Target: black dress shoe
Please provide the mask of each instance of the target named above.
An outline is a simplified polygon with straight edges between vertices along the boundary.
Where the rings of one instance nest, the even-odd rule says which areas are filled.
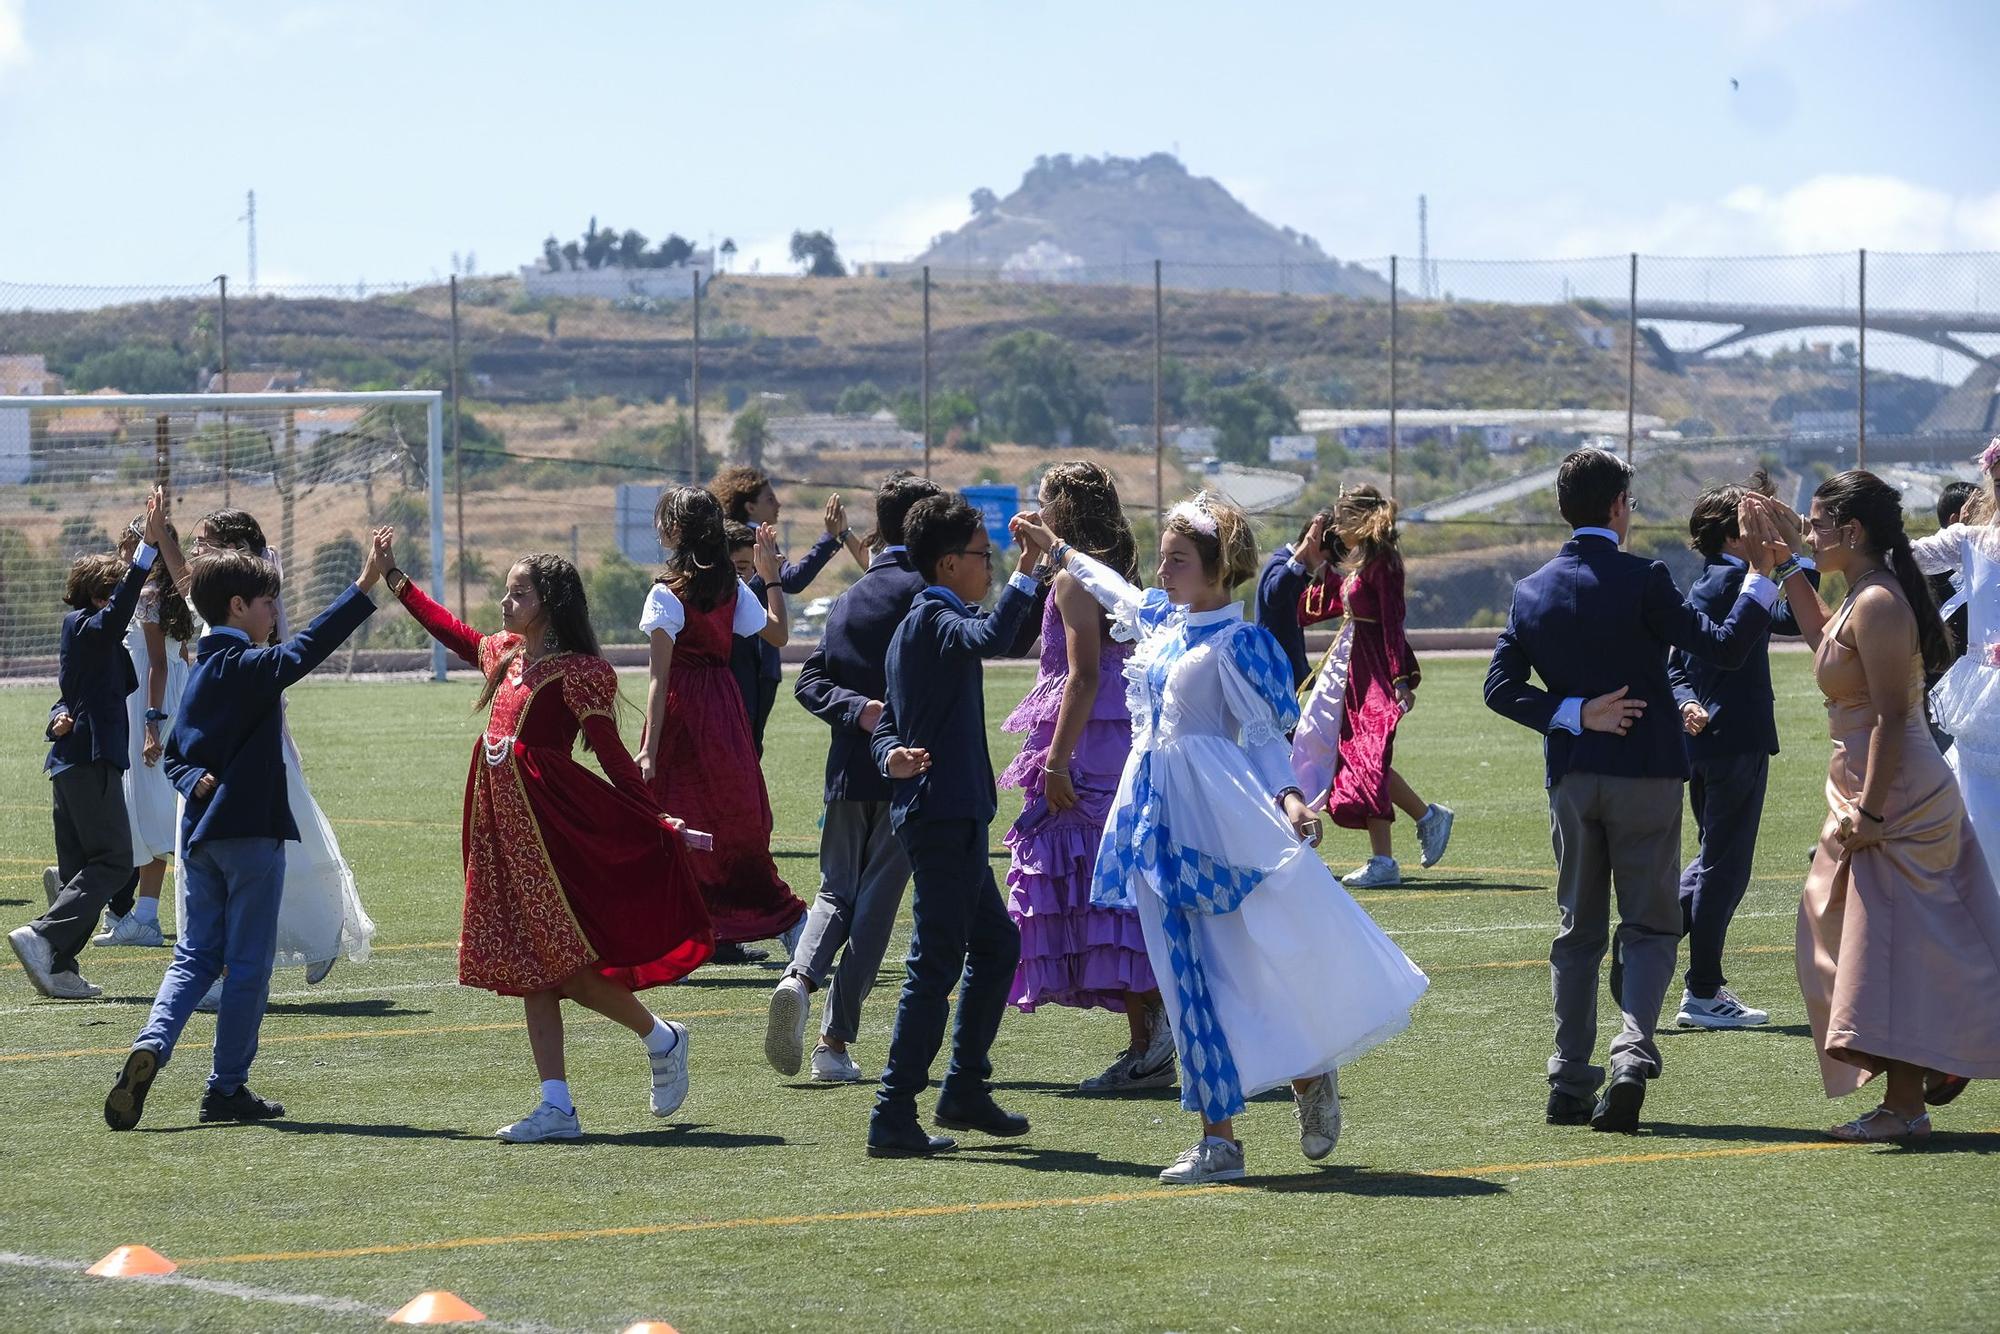
[[[770,957],[770,951],[760,949],[748,948],[739,943],[718,943],[709,959],[709,963],[726,965],[760,963]]]
[[[997,1137],[1016,1137],[1028,1133],[1031,1126],[1027,1117],[1007,1111],[999,1106],[989,1094],[982,1093],[974,1097],[962,1098],[940,1097],[934,1117],[936,1124],[947,1129],[977,1131]]]
[[[1638,1130],[1639,1116],[1646,1092],[1646,1078],[1641,1071],[1628,1069],[1617,1073],[1607,1087],[1590,1116],[1592,1130],[1633,1134]]]
[[[105,1101],[104,1118],[111,1130],[120,1131],[133,1129],[140,1121],[146,1096],[159,1068],[158,1052],[146,1047],[136,1047],[129,1054],[117,1082]]]
[[[945,1136],[931,1136],[924,1131],[912,1115],[908,1120],[887,1121],[879,1118],[870,1121],[866,1148],[867,1156],[874,1158],[903,1158],[926,1157],[955,1150],[958,1145],[953,1138]]]
[[[1566,1093],[1553,1087],[1549,1092],[1545,1119],[1548,1125],[1583,1125],[1590,1120],[1594,1104],[1590,1098]]]
[[[282,1117],[286,1111],[281,1104],[258,1096],[245,1085],[225,1095],[212,1090],[205,1092],[199,1107],[198,1119],[203,1123],[226,1122],[250,1122]]]

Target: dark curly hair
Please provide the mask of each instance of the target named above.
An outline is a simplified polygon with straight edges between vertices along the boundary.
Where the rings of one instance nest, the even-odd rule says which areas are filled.
[[[598,639],[590,618],[586,591],[578,570],[567,560],[552,553],[535,553],[522,557],[515,565],[525,567],[547,619],[546,632],[556,651],[602,656]],[[506,680],[515,662],[525,653],[525,644],[518,643],[497,661],[474,708],[475,713],[489,705],[500,684]]]
[[[708,490],[719,501],[728,520],[740,523],[748,523],[748,508],[771,482],[769,475],[760,469],[746,465],[733,465],[720,471],[709,485]]]
[[[261,556],[268,547],[264,531],[256,519],[246,511],[238,509],[218,509],[203,515],[197,522],[197,532],[205,528],[215,544],[241,548],[253,555]]]
[[[1921,651],[1926,670],[1942,673],[1953,661],[1951,634],[1939,614],[1927,579],[1917,565],[1904,524],[1901,493],[1873,473],[1854,468],[1829,478],[1813,492],[1827,518],[1837,525],[1852,521],[1860,523],[1868,547],[1878,555],[1898,582],[1915,617]]]
[[[66,577],[63,600],[66,605],[79,610],[91,610],[97,599],[109,599],[124,576],[128,563],[116,555],[101,553],[78,556],[72,563]]]
[[[1101,561],[1135,584],[1138,578],[1137,547],[1112,475],[1100,465],[1083,459],[1056,463],[1045,472],[1040,487],[1043,522],[1058,538]]]
[[[868,544],[877,548],[906,545],[906,517],[913,506],[923,500],[943,493],[941,488],[928,479],[906,470],[901,470],[887,477],[877,489],[875,497],[876,529]]]
[[[148,581],[156,586],[160,610],[159,624],[169,639],[185,642],[194,639],[195,625],[191,609],[170,575],[164,559],[156,559]],[[144,542],[145,516],[141,514],[129,523],[126,533],[128,539]],[[178,544],[178,529],[169,521],[165,526],[169,536]]]
[[[668,487],[655,507],[656,531],[662,546],[674,549],[657,581],[669,588],[683,603],[704,611],[711,610],[735,595],[737,577],[728,546],[723,505],[712,492],[689,486]]]

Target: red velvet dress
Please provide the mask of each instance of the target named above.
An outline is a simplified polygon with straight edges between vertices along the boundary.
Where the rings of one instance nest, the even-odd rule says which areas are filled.
[[[494,695],[487,727],[474,748],[463,809],[465,886],[458,980],[464,985],[515,996],[550,989],[585,965],[634,990],[675,982],[705,962],[715,942],[696,884],[691,856],[678,832],[665,821],[619,735],[613,712],[617,691],[615,670],[600,657],[565,652],[524,667],[518,658]],[[457,656],[487,674],[520,640],[513,634],[480,635],[410,583],[399,598],[421,625]],[[573,754],[579,730],[611,781],[585,768]]]
[[[1395,732],[1402,716],[1393,688],[1399,680],[1414,688],[1420,679],[1420,669],[1405,634],[1404,572],[1400,559],[1393,555],[1375,560],[1340,580],[1315,583],[1302,595],[1300,613],[1302,625],[1344,616],[1351,625],[1349,667],[1339,748],[1339,761],[1326,809],[1340,827],[1362,829],[1372,820],[1394,820],[1395,809],[1387,793]]]
[[[741,692],[730,670],[736,600],[733,596],[708,611],[685,604],[686,623],[674,641],[665,712],[652,789],[659,805],[687,826],[713,835],[713,850],[694,859],[694,871],[718,942],[740,942],[772,938],[799,923],[808,909],[779,876],[770,851],[774,818]]]

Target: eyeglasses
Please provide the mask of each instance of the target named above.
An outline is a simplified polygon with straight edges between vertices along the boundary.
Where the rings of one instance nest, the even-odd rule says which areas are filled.
[[[993,560],[994,553],[991,547],[975,550],[967,548],[954,549],[944,554],[951,555],[957,555],[980,558],[990,566]]]

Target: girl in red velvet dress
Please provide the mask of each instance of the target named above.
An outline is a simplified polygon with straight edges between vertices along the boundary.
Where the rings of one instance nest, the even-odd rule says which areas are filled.
[[[786,642],[788,628],[777,568],[775,530],[762,528],[752,556],[767,585],[766,604],[739,580],[728,549],[721,504],[705,489],[672,486],[663,495],[656,510],[656,527],[667,557],[665,570],[650,592],[640,623],[650,648],[650,681],[638,763],[661,809],[712,836],[713,849],[695,860],[694,869],[718,943],[728,944],[777,937],[789,955],[808,909],[779,876],[771,854],[772,812],[741,691],[729,669],[734,635],[758,635],[777,646]]]
[[[680,824],[663,816],[617,732],[615,671],[599,654],[580,577],[567,560],[546,553],[521,559],[508,573],[502,633],[486,636],[462,623],[394,568],[388,583],[405,608],[431,635],[487,678],[479,706],[491,705],[489,720],[472,758],[463,811],[465,892],[458,978],[463,985],[524,997],[529,1038],[543,1096],[531,1115],[496,1132],[508,1143],[577,1138],[581,1131],[566,1080],[560,1000],[567,998],[623,1024],[645,1040],[652,1068],[651,1111],[670,1116],[686,1097],[688,1036],[684,1026],[657,1018],[632,992],[681,979],[709,957],[714,943]],[[590,772],[572,754],[580,731],[609,781]]]
[[[1416,821],[1423,867],[1432,867],[1443,855],[1455,816],[1449,808],[1425,802],[1391,765],[1394,737],[1403,715],[1413,709],[1421,673],[1405,634],[1404,574],[1395,526],[1395,503],[1365,484],[1343,493],[1333,509],[1333,529],[1347,552],[1344,571],[1309,587],[1301,600],[1301,622],[1307,624],[1339,617],[1343,624],[1319,672],[1326,689],[1338,688],[1344,664],[1345,682],[1336,766],[1324,803],[1337,826],[1367,829],[1371,847],[1370,861],[1342,878],[1351,888],[1400,884],[1400,867],[1391,854],[1391,826],[1397,807]]]

